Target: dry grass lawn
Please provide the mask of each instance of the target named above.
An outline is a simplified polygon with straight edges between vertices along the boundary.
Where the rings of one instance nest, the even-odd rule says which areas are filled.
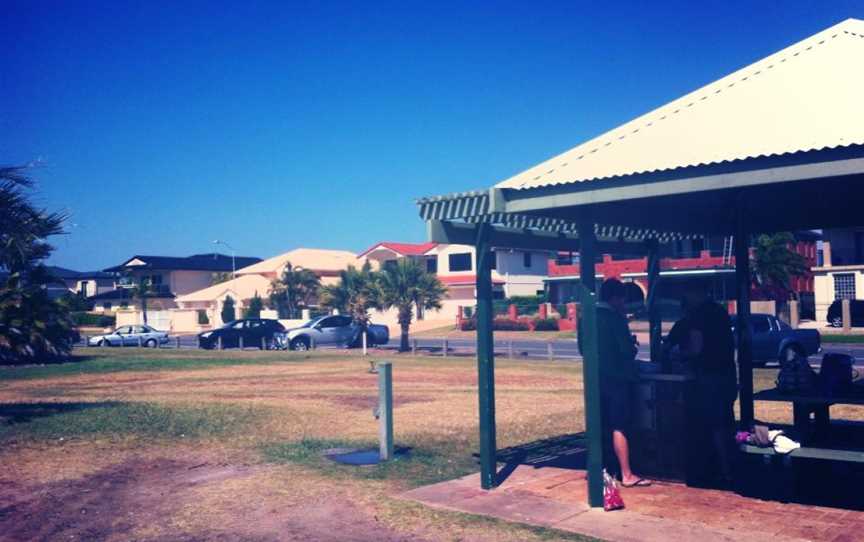
[[[583,540],[572,535],[429,509],[394,498],[403,490],[476,471],[477,425],[476,372],[473,360],[393,356],[396,444],[412,448],[411,458],[379,467],[337,467],[321,457],[326,448],[374,445],[378,430],[371,411],[376,402],[377,375],[368,374],[369,363],[356,355],[237,352],[114,350],[82,350],[87,359],[74,366],[0,369],[0,511],[0,538],[11,540],[309,540]],[[499,447],[504,447],[583,430],[581,365],[572,362],[548,363],[501,360],[496,373]],[[791,421],[791,408],[758,404],[757,416],[777,422]],[[757,389],[773,383],[773,371],[758,371]],[[832,414],[861,420],[863,411],[850,407]]]

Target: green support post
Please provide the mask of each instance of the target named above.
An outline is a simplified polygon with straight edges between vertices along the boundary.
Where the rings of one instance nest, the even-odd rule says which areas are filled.
[[[650,358],[652,362],[659,362],[662,337],[662,323],[660,315],[657,309],[657,304],[659,285],[660,260],[659,255],[659,243],[652,239],[646,243],[648,251],[648,295],[646,301],[647,308],[649,313],[649,340]]]
[[[593,222],[585,222],[580,227],[579,233],[580,241],[580,291],[582,324],[580,327],[583,362],[583,374],[586,430],[588,445],[588,458],[587,462],[589,506],[598,507],[603,506],[603,441],[600,394],[600,384],[597,323],[596,318],[596,299],[595,248],[596,240]]]
[[[736,308],[737,318],[737,356],[739,375],[740,399],[740,423],[742,428],[748,428],[752,425],[754,418],[752,352],[752,337],[750,331],[750,292],[752,281],[749,265],[749,233],[746,222],[746,211],[742,197],[736,204],[735,259],[736,280],[737,292]]]
[[[381,461],[387,461],[392,459],[394,454],[393,421],[392,378],[392,364],[389,362],[377,362],[379,393],[379,456]]]
[[[483,224],[478,230],[478,236],[475,244],[477,264],[476,284],[477,298],[477,346],[480,444],[481,488],[490,489],[496,486],[496,473],[497,463],[494,374],[494,357],[492,319],[492,283],[491,274],[493,254],[488,243],[489,225]]]

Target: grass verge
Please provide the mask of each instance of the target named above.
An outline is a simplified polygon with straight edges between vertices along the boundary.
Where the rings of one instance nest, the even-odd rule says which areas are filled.
[[[864,334],[821,334],[821,340],[823,344],[829,343],[840,344],[864,344]]]
[[[59,403],[22,403],[0,404],[0,440],[28,438],[33,439],[66,439],[95,436],[124,437],[132,436],[163,440],[189,439],[219,437],[239,433],[258,423],[264,416],[260,408],[221,404],[209,404],[198,406],[170,406],[151,403],[95,402]]]
[[[260,451],[264,460],[273,463],[290,463],[307,467],[319,472],[339,477],[349,476],[361,479],[395,481],[408,487],[416,487],[456,478],[469,474],[477,470],[477,464],[470,455],[458,453],[456,449],[449,449],[443,445],[438,446],[427,444],[407,449],[407,455],[375,465],[361,466],[342,465],[325,457],[325,451],[329,449],[346,449],[373,450],[378,448],[378,444],[370,441],[354,441],[319,439],[304,439],[296,442],[270,443],[261,446]]]
[[[166,351],[164,355],[152,350],[143,350],[141,354],[104,354],[98,351],[91,354],[73,356],[70,361],[55,364],[8,367],[0,367],[0,381],[21,380],[93,374],[101,374],[123,372],[138,372],[172,370],[196,370],[239,365],[263,365],[291,361],[301,361],[316,355],[277,352],[230,354],[226,355],[219,353],[195,351],[182,355]]]

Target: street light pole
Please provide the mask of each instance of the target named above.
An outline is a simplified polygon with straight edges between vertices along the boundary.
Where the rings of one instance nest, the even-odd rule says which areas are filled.
[[[235,252],[234,248],[230,245],[224,241],[218,239],[213,241],[214,244],[218,245],[220,244],[225,246],[231,251],[232,263],[232,281],[236,276],[236,271]]]

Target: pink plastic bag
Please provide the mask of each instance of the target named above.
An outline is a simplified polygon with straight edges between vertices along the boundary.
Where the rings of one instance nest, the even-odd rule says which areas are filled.
[[[604,469],[603,472],[604,486],[603,503],[605,512],[624,508],[625,506],[616,481]]]

